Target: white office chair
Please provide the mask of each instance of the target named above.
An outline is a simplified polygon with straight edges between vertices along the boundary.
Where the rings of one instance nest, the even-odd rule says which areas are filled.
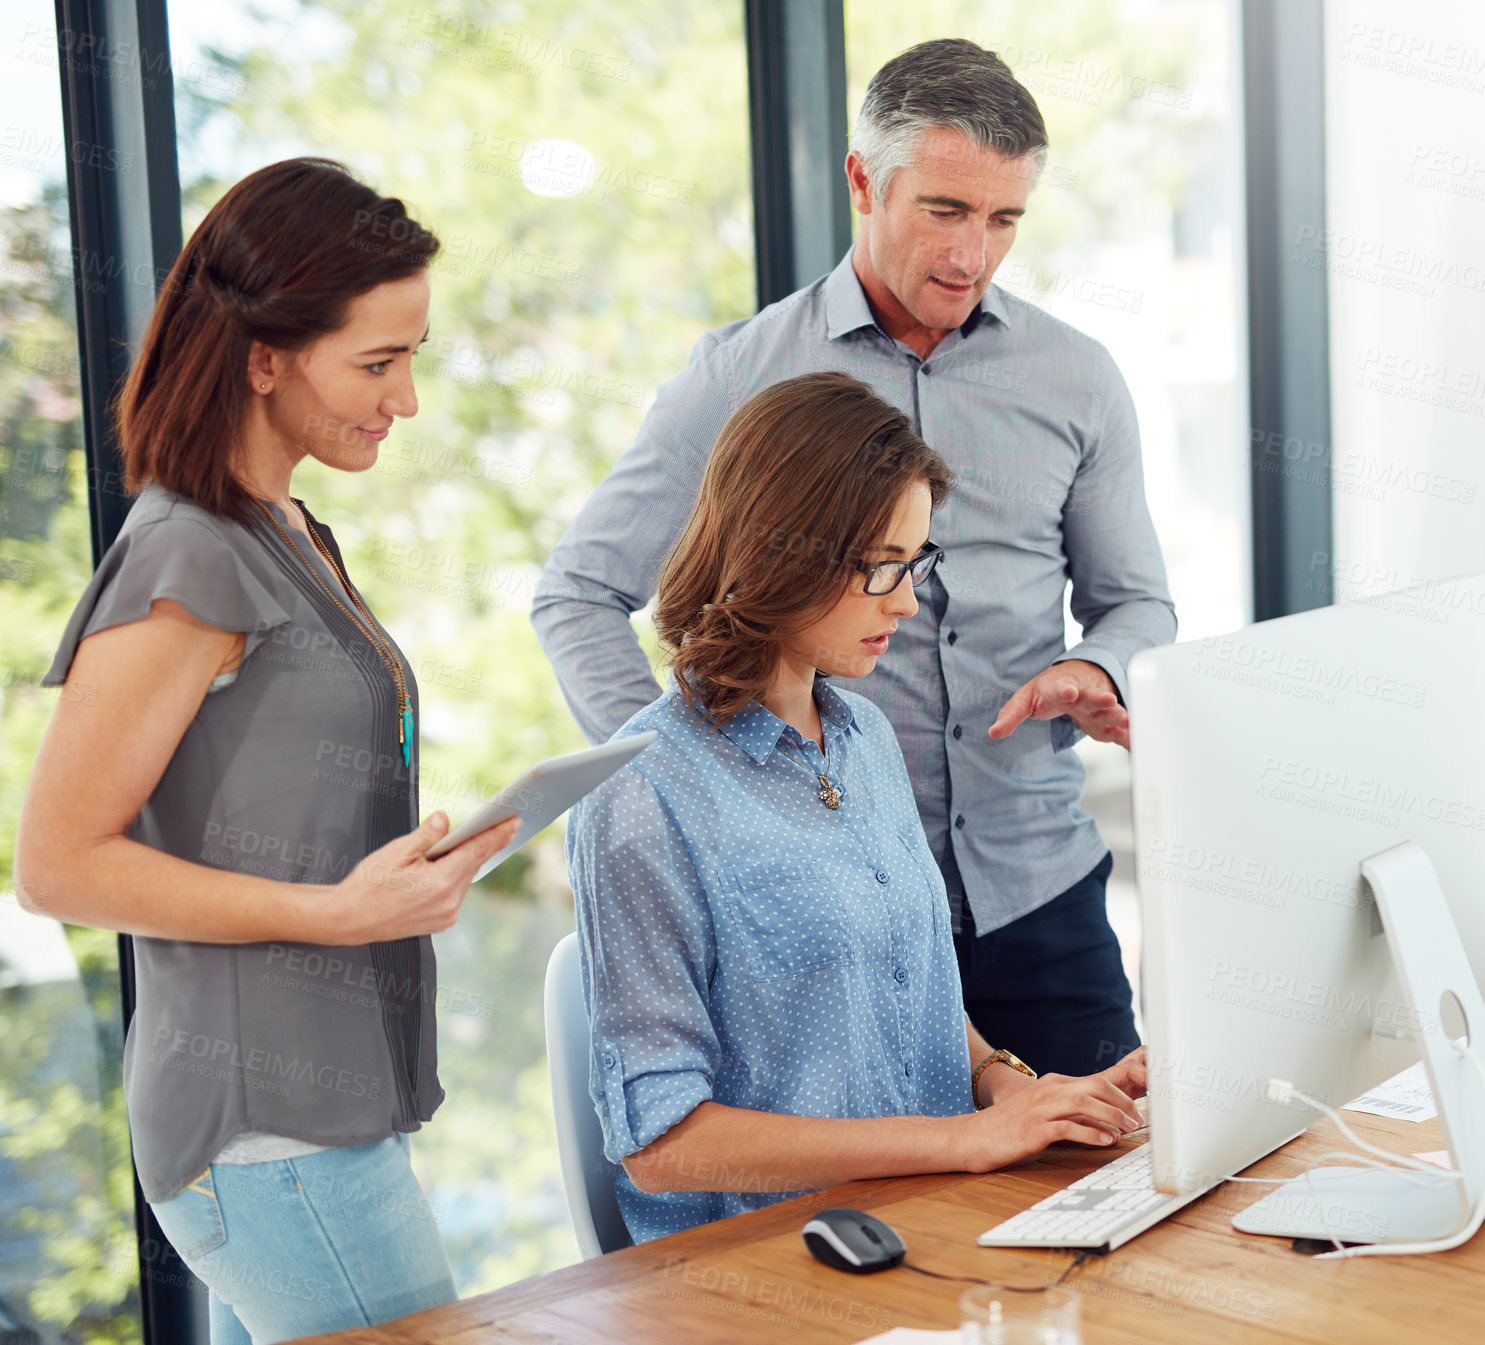
[[[616,1201],[613,1182],[622,1169],[605,1159],[601,1129],[588,1090],[590,1030],[582,992],[578,942],[576,933],[565,936],[554,948],[547,969],[544,992],[545,1029],[559,1157],[570,1220],[584,1260],[633,1244]]]

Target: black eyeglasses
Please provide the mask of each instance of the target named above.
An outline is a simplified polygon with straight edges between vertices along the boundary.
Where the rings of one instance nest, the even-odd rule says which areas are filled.
[[[943,549],[929,542],[911,561],[891,561],[872,563],[857,561],[853,565],[867,576],[863,591],[869,596],[883,596],[892,592],[900,585],[904,576],[911,573],[911,581],[915,588],[927,580],[944,556]]]

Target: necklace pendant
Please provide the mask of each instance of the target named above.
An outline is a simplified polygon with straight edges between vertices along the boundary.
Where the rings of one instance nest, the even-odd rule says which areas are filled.
[[[821,802],[828,808],[832,810],[838,810],[840,806],[842,797],[841,792],[838,788],[827,781],[822,781],[822,786],[818,796]]]

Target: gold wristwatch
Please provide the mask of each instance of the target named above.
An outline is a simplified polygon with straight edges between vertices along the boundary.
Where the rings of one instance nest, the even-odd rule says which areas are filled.
[[[979,1101],[977,1089],[980,1076],[989,1065],[996,1063],[1003,1063],[1032,1079],[1038,1078],[1037,1072],[1027,1065],[1018,1057],[1008,1050],[1002,1048],[994,1051],[982,1060],[975,1070],[972,1077],[972,1096],[977,1110],[984,1110],[986,1106]]]

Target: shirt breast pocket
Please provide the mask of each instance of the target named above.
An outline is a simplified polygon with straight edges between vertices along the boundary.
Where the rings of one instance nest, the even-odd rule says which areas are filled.
[[[926,908],[930,915],[932,931],[936,933],[948,915],[947,894],[944,880],[921,829],[913,836],[897,833],[907,864],[908,871],[921,881]]]
[[[755,880],[741,883],[726,892],[722,905],[724,919],[719,930],[719,956],[725,966],[744,972],[755,981],[774,982],[855,964],[855,953],[849,924],[838,908],[837,899],[826,887],[816,882]]]
[[[932,891],[939,892],[943,887],[943,879],[926,838],[920,827],[915,834],[905,834],[899,830],[897,835],[903,849],[910,858],[914,871]]]

